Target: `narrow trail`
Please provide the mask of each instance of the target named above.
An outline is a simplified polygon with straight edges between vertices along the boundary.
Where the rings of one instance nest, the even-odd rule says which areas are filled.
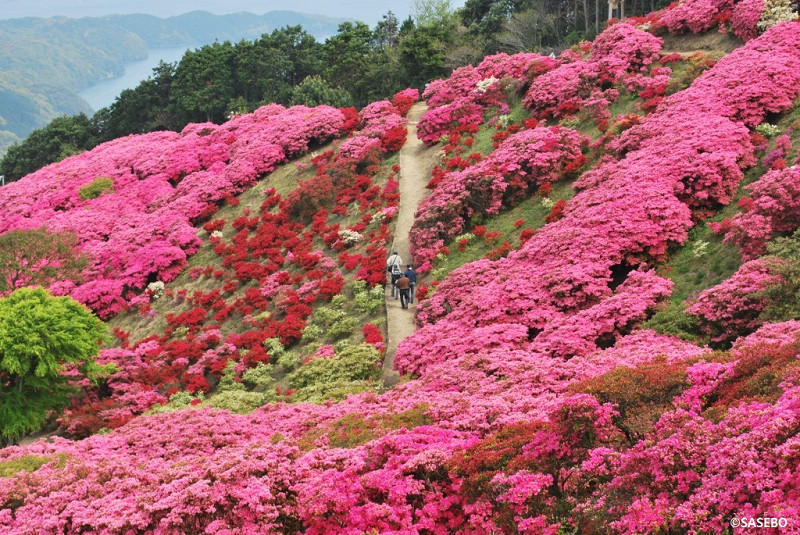
[[[426,187],[434,161],[437,148],[426,147],[417,137],[416,123],[428,108],[424,103],[416,103],[409,112],[408,139],[399,154],[400,176],[399,183],[400,197],[393,248],[398,251],[405,264],[411,263],[411,256],[409,252],[409,234],[419,202],[427,193]],[[406,310],[402,309],[399,300],[391,297],[391,285],[387,283],[386,292],[387,324],[388,333],[387,348],[382,369],[383,382],[387,387],[395,385],[399,380],[399,374],[393,369],[397,345],[415,330],[414,315],[415,302]]]

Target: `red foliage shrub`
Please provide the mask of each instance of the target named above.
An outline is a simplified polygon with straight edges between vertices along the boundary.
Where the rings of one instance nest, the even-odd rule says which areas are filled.
[[[545,218],[546,223],[552,223],[561,219],[563,215],[567,202],[562,199],[555,203],[550,212]]]
[[[506,256],[512,249],[512,247],[508,241],[504,241],[500,246],[492,250],[487,253],[487,257],[491,260],[498,260]]]
[[[355,131],[358,127],[360,120],[359,114],[354,107],[348,107],[344,108],[338,108],[345,116],[345,120],[342,126],[342,133],[349,134]],[[317,164],[312,161],[316,167]]]
[[[210,234],[215,231],[221,231],[224,227],[227,222],[223,219],[219,219],[209,222],[203,225],[203,229]]]

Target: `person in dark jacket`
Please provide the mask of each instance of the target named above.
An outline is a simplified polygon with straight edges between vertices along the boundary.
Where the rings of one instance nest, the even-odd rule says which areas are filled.
[[[407,264],[407,269],[404,274],[410,281],[410,303],[414,303],[415,288],[417,281],[417,275],[411,264]]]
[[[403,275],[397,280],[396,286],[399,291],[400,297],[400,302],[403,309],[408,309],[409,300],[410,280],[405,274],[401,274]]]

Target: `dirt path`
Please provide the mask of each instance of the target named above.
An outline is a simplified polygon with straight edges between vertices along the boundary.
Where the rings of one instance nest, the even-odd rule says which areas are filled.
[[[426,147],[416,136],[416,123],[428,107],[423,103],[418,103],[409,112],[408,140],[399,153],[399,164],[401,168],[399,184],[400,198],[393,248],[397,249],[404,263],[410,263],[411,259],[408,236],[411,229],[418,204],[428,191],[425,187],[429,179],[437,149]],[[386,297],[388,328],[387,349],[383,364],[383,378],[385,386],[392,386],[398,382],[400,375],[393,369],[397,345],[407,336],[414,332],[414,303],[405,311],[400,305],[400,301],[391,297],[391,286],[387,284]]]

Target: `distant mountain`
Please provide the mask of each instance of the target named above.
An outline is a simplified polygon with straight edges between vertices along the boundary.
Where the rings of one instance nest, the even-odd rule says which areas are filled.
[[[254,39],[285,25],[299,25],[320,40],[334,34],[343,19],[285,11],[275,11],[261,15],[244,12],[226,15],[216,15],[200,10],[166,18],[140,14],[128,15],[111,15],[95,18],[28,18],[0,20],[0,157],[4,154],[8,146],[28,135],[33,129],[41,127],[57,116],[92,112],[90,106],[77,95],[80,91],[101,81],[121,75],[125,64],[146,58],[148,48],[185,46],[191,48],[216,41]]]
[[[323,16],[303,14],[291,11],[273,11],[260,16],[247,12],[223,15],[217,15],[203,11],[194,11],[182,15],[165,18],[142,14],[130,15],[110,15],[101,19],[134,33],[141,37],[149,48],[211,43],[215,41],[250,39],[259,38],[262,34],[287,25],[300,25],[309,33],[320,39],[324,39],[336,33],[338,26],[345,19],[335,19]]]

